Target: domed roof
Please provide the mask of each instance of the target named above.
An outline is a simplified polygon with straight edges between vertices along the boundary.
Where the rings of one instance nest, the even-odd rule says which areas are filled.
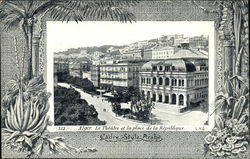
[[[146,63],[142,66],[142,70],[151,70],[152,69],[152,65],[154,65],[160,62],[158,61],[150,61]]]

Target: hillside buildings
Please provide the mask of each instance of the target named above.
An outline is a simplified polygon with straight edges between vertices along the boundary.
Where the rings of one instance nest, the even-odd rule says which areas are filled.
[[[187,37],[175,34],[173,35],[163,36],[157,39],[146,40],[130,44],[118,49],[113,47],[111,47],[104,53],[96,51],[90,55],[95,57],[86,58],[82,55],[86,52],[83,52],[78,55],[70,56],[70,59],[60,55],[63,60],[55,60],[54,71],[57,72],[66,72],[73,76],[90,79],[94,86],[102,90],[111,91],[117,88],[127,88],[132,86],[139,89],[143,98],[149,98],[157,104],[155,105],[173,109],[179,112],[192,107],[204,101],[207,101],[208,95],[208,52],[203,50],[208,49],[208,37],[203,36]]]

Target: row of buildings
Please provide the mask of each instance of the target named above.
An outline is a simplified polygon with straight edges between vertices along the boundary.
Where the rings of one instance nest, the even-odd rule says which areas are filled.
[[[155,39],[147,40],[134,43],[130,44],[129,46],[119,50],[122,55],[124,58],[131,57],[135,59],[142,59],[146,60],[157,59],[167,59],[173,55],[175,53],[182,48],[183,48],[183,44],[188,44],[191,48],[200,49],[207,51],[208,51],[208,37],[201,35],[202,36],[186,37],[182,34],[180,35],[176,34],[174,35],[162,36],[162,37]]]
[[[73,63],[61,62],[55,62],[56,71],[60,71],[64,70],[73,76],[78,76],[83,78],[87,78],[92,81],[95,87],[107,91],[111,91],[119,87],[127,88],[132,86],[138,88],[144,98],[150,98],[154,102],[168,106],[172,106],[180,108],[187,108],[208,98],[208,54],[205,53],[199,50],[190,49],[188,43],[183,43],[181,48],[172,47],[165,47],[161,50],[158,50],[160,54],[155,53],[154,58],[148,59],[118,60],[104,63],[94,64],[90,62],[86,62],[82,61],[77,63],[78,67],[72,67]]]
[[[138,49],[132,50],[130,50],[124,51],[122,54],[123,57],[127,58],[131,57],[135,59],[153,60],[156,59],[166,59],[172,56],[178,49],[179,48],[168,46],[164,47],[160,46],[155,46],[151,48]]]

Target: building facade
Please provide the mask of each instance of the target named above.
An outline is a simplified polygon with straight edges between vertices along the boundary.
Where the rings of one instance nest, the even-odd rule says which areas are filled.
[[[54,63],[54,86],[57,86],[58,80],[58,75],[67,74],[69,74],[69,66],[68,62],[61,61],[55,60]]]
[[[140,74],[140,79],[139,88],[143,97],[153,99],[151,100],[157,103],[162,104],[167,107],[173,106],[177,108],[180,113],[184,109],[191,107],[200,102],[208,98],[208,62],[207,58],[202,58],[194,59],[196,58],[188,59],[190,58],[183,59],[169,59],[162,61],[151,61],[143,65]]]
[[[131,87],[129,86],[138,87],[139,85],[139,72],[141,68],[144,63],[143,61],[135,61],[137,62],[131,61],[117,61],[111,64],[101,64],[100,67],[100,88],[103,89],[107,90],[111,90],[116,87]]]
[[[152,49],[148,48],[150,49],[144,49],[143,52],[143,59],[147,60],[148,58],[148,60],[152,59]]]
[[[69,73],[69,63],[67,62],[59,61],[55,61],[54,64],[54,72]]]
[[[208,37],[206,37],[202,35],[201,36],[197,36],[191,37],[189,39],[189,43],[190,47],[194,47],[207,48],[209,43],[208,42]]]
[[[100,85],[100,66],[98,65],[93,65],[90,67],[91,77],[92,78],[90,78],[94,86],[98,88]]]
[[[122,55],[125,57],[131,57],[135,59],[141,59],[142,58],[143,50],[144,49],[135,49],[133,50],[128,50],[123,52]]]
[[[87,61],[81,61],[80,65],[80,69],[82,78],[86,78],[90,80],[91,78],[91,73],[90,69],[92,64],[91,62],[86,60]]]
[[[175,48],[173,47],[158,47],[153,49],[152,50],[152,59],[167,59],[173,55],[174,55],[175,51]]]

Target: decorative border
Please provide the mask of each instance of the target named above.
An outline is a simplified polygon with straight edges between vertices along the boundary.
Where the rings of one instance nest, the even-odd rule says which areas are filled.
[[[230,5],[235,1],[222,1],[226,4],[219,4],[220,7],[213,10],[209,10],[197,4],[195,0],[192,0],[187,3],[192,2],[196,5],[195,9],[200,9],[208,13],[213,13],[208,16],[204,19],[204,14],[200,17],[198,16],[192,19],[197,20],[203,20],[207,18],[209,20],[213,19],[218,26],[216,32],[216,47],[217,45],[216,52],[216,63],[215,68],[216,66],[215,78],[216,82],[215,89],[217,94],[222,90],[224,83],[226,79],[226,75],[225,72],[229,71],[230,74],[238,70],[232,70],[234,63],[232,66],[232,61],[236,59],[232,52],[227,51],[233,50],[235,46],[232,45],[234,39],[230,38],[232,35],[232,29],[233,25],[232,18],[232,8],[228,8],[224,5]],[[41,27],[37,27],[37,32],[38,36],[34,36],[34,40],[33,42],[38,48],[39,56],[36,57],[37,62],[34,64],[39,68],[39,73],[44,75],[46,78],[46,65],[47,61],[46,56],[46,22],[47,18],[42,16],[38,21]],[[245,34],[246,44],[246,48],[249,48],[248,44],[249,36],[249,30],[245,29],[248,25],[248,10],[245,8],[244,3],[249,3],[244,0],[242,0],[243,4],[242,6],[243,10],[244,18],[243,16],[244,27],[245,27],[241,34]],[[245,59],[245,63],[240,64],[242,70],[248,74],[250,69],[242,67],[249,63],[249,59]],[[174,3],[169,0],[166,0],[166,6],[164,2],[164,7],[169,8],[169,6],[173,8],[174,6],[173,4],[168,6],[169,3]],[[208,135],[205,139],[205,141],[211,143],[210,139],[214,140],[214,136]],[[213,6],[209,0],[208,0],[203,3],[209,8],[211,8],[207,6]],[[243,57],[249,58],[249,51],[245,52],[247,53],[243,53]],[[181,13],[181,9],[177,10],[171,12],[176,14]],[[214,14],[216,9],[219,9],[218,15]],[[142,17],[146,18],[148,20],[151,16],[147,15]],[[178,20],[189,20],[189,18],[185,19],[180,17]],[[235,139],[231,139],[229,141],[234,143]],[[177,1],[176,3],[183,3],[183,1]],[[156,20],[162,19],[161,15]],[[245,77],[247,81],[249,81],[249,77]],[[151,4],[149,4],[145,7],[150,7]],[[213,150],[216,150],[216,147],[212,147]],[[163,19],[167,18],[170,16],[163,17]],[[187,7],[191,8],[188,4]],[[243,140],[241,139],[236,139],[237,140]],[[221,2],[220,0],[217,2]],[[153,4],[154,2],[150,2]],[[38,35],[41,34],[41,36]]]

